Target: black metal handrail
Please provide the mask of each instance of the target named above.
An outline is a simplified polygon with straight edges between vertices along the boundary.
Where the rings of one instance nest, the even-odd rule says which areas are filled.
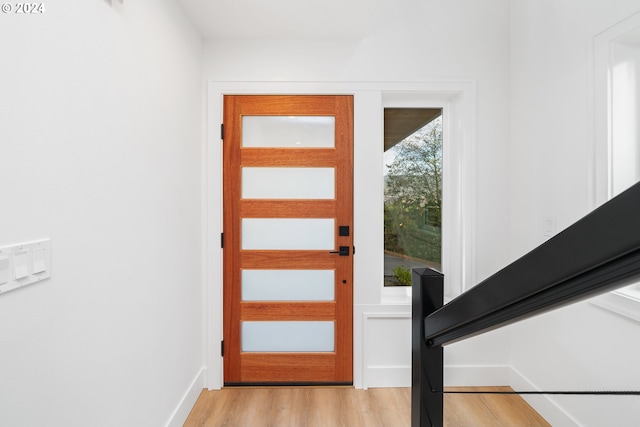
[[[414,271],[413,339],[420,342],[413,342],[414,395],[412,401],[412,427],[437,426],[442,424],[441,399],[437,401],[434,384],[442,384],[442,364],[432,373],[433,363],[425,361],[441,350],[444,345],[545,312],[627,285],[640,278],[640,182],[589,214],[571,226],[444,306],[440,293],[435,300],[429,298],[433,287],[442,287],[442,277],[424,271]]]

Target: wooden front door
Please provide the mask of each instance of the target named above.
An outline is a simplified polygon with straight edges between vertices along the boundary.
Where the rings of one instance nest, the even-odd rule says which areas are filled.
[[[353,254],[353,98],[349,96],[251,96],[224,96],[223,190],[224,194],[224,384],[352,383]]]

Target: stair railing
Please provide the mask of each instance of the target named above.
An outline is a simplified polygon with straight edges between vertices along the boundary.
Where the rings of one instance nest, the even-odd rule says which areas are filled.
[[[633,283],[640,280],[640,182],[592,212],[563,231],[443,306],[443,274],[429,269],[414,269],[412,279],[412,427],[443,426],[443,346],[494,329]]]

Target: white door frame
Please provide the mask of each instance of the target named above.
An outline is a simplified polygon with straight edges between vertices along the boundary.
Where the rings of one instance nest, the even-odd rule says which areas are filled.
[[[220,235],[222,231],[222,146],[220,138],[220,125],[222,121],[222,99],[225,94],[254,94],[258,95],[279,94],[345,94],[354,96],[354,242],[357,252],[354,258],[354,305],[384,305],[383,284],[383,218],[382,199],[383,107],[443,108],[443,129],[449,143],[444,146],[443,268],[450,297],[475,284],[476,270],[475,259],[476,179],[476,87],[474,81],[426,82],[225,82],[210,81],[208,87],[205,114],[206,127],[203,145],[203,328],[204,388],[219,389],[223,386],[223,360],[220,354],[220,344],[223,336],[222,319],[222,251],[220,247]],[[362,369],[364,356],[361,352],[364,326],[354,320],[354,387],[362,388]]]

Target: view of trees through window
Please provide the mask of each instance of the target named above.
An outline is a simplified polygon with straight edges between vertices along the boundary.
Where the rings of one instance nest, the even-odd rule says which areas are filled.
[[[385,286],[409,286],[411,282],[411,268],[430,267],[441,271],[441,257],[442,158],[442,119],[439,113],[438,117],[385,151],[384,200],[384,262]]]

